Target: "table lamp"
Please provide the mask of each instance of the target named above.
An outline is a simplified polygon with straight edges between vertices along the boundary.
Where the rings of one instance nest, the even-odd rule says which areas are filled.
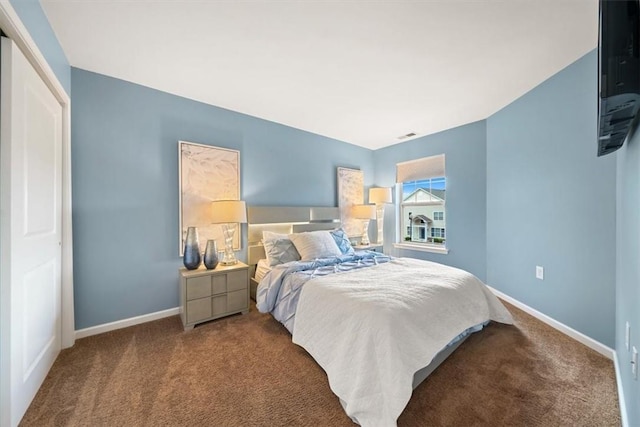
[[[387,203],[392,203],[392,192],[390,187],[375,187],[369,189],[369,203],[374,203],[376,207],[377,236],[377,244],[383,244],[383,236],[384,214],[384,205]]]
[[[357,219],[361,219],[362,221],[363,232],[360,244],[365,246],[370,244],[368,235],[368,231],[369,223],[371,219],[375,219],[376,211],[376,207],[373,205],[354,205],[351,212],[353,217]]]
[[[233,241],[236,230],[237,223],[247,223],[246,208],[245,201],[235,200],[221,200],[212,202],[211,207],[211,222],[215,224],[222,224],[225,242],[224,258],[220,261],[220,265],[235,265],[237,261],[233,248]]]

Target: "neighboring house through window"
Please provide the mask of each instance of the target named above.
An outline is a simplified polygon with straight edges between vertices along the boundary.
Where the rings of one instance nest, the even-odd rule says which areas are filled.
[[[397,190],[401,201],[399,212],[399,243],[407,243],[427,246],[445,247],[446,237],[445,210],[446,191],[445,158],[443,154],[397,164]]]

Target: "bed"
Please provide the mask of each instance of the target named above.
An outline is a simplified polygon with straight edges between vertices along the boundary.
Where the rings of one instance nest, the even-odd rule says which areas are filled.
[[[256,300],[256,289],[262,277],[272,268],[268,263],[263,243],[263,232],[269,232],[285,234],[324,230],[332,230],[340,227],[340,215],[338,207],[293,207],[271,206],[248,206],[247,210],[248,226],[248,263],[250,267],[250,293],[251,299]]]
[[[268,261],[269,267],[256,289],[256,305],[259,311],[270,313],[288,329],[294,343],[304,348],[327,373],[331,389],[338,397],[348,416],[355,422],[364,426],[393,426],[409,400],[413,389],[421,382],[472,333],[480,331],[489,321],[512,323],[511,315],[481,281],[468,272],[431,262],[405,258],[393,258],[376,252],[356,251],[345,243],[339,229],[318,231],[270,235],[263,230],[263,235],[281,241],[289,240],[299,251],[300,259],[285,255],[281,262]],[[310,249],[314,240],[321,237],[324,242]],[[269,239],[264,238],[264,246],[269,248]],[[332,237],[336,247],[329,247]],[[284,243],[277,253],[283,254]]]

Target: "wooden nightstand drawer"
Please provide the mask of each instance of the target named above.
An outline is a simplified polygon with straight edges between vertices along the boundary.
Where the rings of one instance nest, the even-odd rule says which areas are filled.
[[[246,289],[240,290],[227,293],[227,311],[235,311],[244,309],[248,308],[247,291]]]
[[[180,301],[181,307],[180,314],[185,330],[192,329],[195,324],[240,312],[244,314],[249,311],[249,280],[248,265],[239,262],[230,266],[219,265],[216,269],[207,270],[202,267],[195,270],[180,269]]]
[[[212,278],[212,295],[222,294],[227,292],[227,282],[228,274],[224,274],[226,275],[222,275],[214,276]]]
[[[218,296],[215,296],[211,299],[211,303],[213,316],[221,315],[227,312],[227,294],[223,294]]]
[[[230,272],[227,276],[227,291],[230,292],[240,290],[246,290],[248,285],[247,270],[242,270],[244,271]]]
[[[193,323],[201,321],[206,319],[212,316],[212,311],[211,298],[207,297],[190,301],[187,302],[187,323]]]
[[[202,276],[198,277],[190,278],[186,279],[187,284],[186,285],[187,300],[191,300],[211,296],[211,276]]]

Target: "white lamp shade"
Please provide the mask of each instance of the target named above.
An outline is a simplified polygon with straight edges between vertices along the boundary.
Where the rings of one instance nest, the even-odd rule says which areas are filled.
[[[211,203],[211,223],[247,223],[246,208],[245,201],[235,200],[222,200],[220,201],[215,201]]]
[[[354,218],[359,219],[376,219],[376,209],[375,205],[353,205],[351,212]]]
[[[386,203],[392,203],[392,192],[390,187],[375,187],[369,189],[369,203],[381,204]]]

